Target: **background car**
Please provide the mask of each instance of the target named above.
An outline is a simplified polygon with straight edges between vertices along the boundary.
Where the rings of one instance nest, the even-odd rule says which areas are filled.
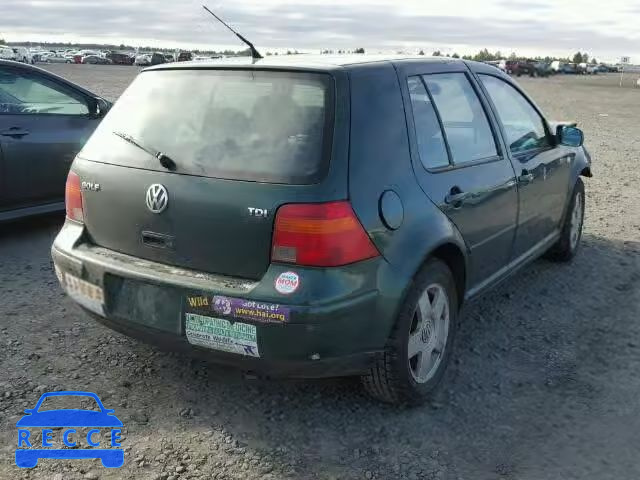
[[[550,63],[544,62],[535,62],[534,64],[534,68],[535,76],[546,77],[550,76],[553,73],[551,69]]]
[[[180,62],[187,61],[191,61],[193,58],[193,54],[190,52],[186,51],[182,51],[178,53],[177,61]]]
[[[82,62],[84,64],[93,64],[108,65],[114,63],[110,59],[96,55],[88,55],[83,57]]]
[[[10,48],[5,46],[0,45],[0,59],[9,60],[15,60],[16,58],[15,52]]]
[[[503,60],[498,64],[498,68],[508,74],[512,75],[516,75],[518,71],[518,61],[514,60]]]
[[[550,65],[551,71],[554,73],[562,73],[561,71],[564,65],[564,63],[557,60],[553,61],[552,61]]]
[[[69,64],[74,63],[73,59],[68,57],[61,54],[53,54],[53,53],[44,57],[43,59],[45,63],[65,63]]]
[[[551,72],[550,65],[544,62],[540,62],[533,60],[527,60],[525,61],[518,61],[515,70],[517,76],[526,75],[534,77],[539,76],[547,77]]]
[[[81,50],[77,52],[75,52],[83,56],[103,56],[100,51],[92,50],[84,49],[86,50]]]
[[[0,60],[0,172],[0,221],[40,213],[63,210],[66,175],[73,159],[110,107],[110,102],[58,76],[34,66]]]
[[[576,64],[574,63],[568,63],[564,64],[561,70],[562,73],[567,74],[577,74],[578,72],[578,68]]]
[[[594,75],[599,73],[600,71],[599,67],[598,65],[590,64],[586,64],[583,68],[582,65],[584,64],[579,64],[581,65],[580,71],[584,74]]]
[[[106,54],[106,58],[110,60],[115,64],[120,65],[133,65],[135,58],[127,53],[117,52],[110,52]]]
[[[24,47],[11,47],[14,52],[16,61],[19,61],[23,63],[32,63],[32,56],[28,48]]]
[[[151,56],[148,54],[140,54],[136,56],[134,61],[134,65],[139,66],[150,66],[151,64]]]
[[[157,65],[167,63],[166,59],[164,54],[159,52],[155,52],[151,55],[150,60],[150,64],[153,65]]]

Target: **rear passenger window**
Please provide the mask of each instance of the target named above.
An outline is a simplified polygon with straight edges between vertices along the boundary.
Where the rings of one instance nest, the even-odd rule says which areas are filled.
[[[435,74],[423,76],[441,119],[454,163],[461,163],[494,157],[498,155],[494,137],[485,112],[477,96],[466,75],[462,73],[452,73],[450,74]]]
[[[412,107],[415,126],[415,131],[420,160],[425,168],[430,169],[441,167],[449,165],[449,160],[440,124],[430,99],[427,93],[423,83],[419,77],[408,77],[408,84]]]

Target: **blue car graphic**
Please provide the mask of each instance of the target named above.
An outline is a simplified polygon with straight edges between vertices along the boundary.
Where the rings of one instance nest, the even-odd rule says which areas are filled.
[[[46,428],[71,427],[69,431],[74,432],[73,427],[93,427],[118,429],[124,425],[114,414],[114,410],[105,408],[98,396],[94,393],[75,391],[46,392],[41,396],[34,408],[25,410],[26,415],[17,422],[16,426],[20,428],[44,427]],[[117,468],[122,466],[124,462],[124,451],[120,448],[90,448],[82,449],[78,448],[56,449],[52,448],[24,449],[17,448],[15,452],[16,466],[23,468],[34,468],[40,458],[67,459],[95,459],[100,458],[104,467],[111,468]],[[94,399],[101,411],[96,411],[80,409],[61,409],[38,412],[40,407],[46,398],[59,396],[89,397]],[[26,444],[31,446],[28,440],[28,431],[19,431],[19,446]],[[98,434],[100,430],[91,430],[87,436],[88,443],[92,445],[91,432]],[[119,430],[112,430],[112,446],[116,446],[114,432],[119,434]],[[43,429],[43,445],[45,442],[44,433],[49,431]],[[69,445],[67,441],[67,435],[65,435],[65,444]]]

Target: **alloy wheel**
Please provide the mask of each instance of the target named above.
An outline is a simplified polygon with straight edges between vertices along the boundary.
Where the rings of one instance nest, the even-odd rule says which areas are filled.
[[[444,356],[449,330],[450,315],[449,308],[449,300],[445,288],[438,284],[432,284],[425,289],[418,302],[409,334],[408,347],[408,363],[411,374],[417,383],[424,383],[430,380],[437,370]]]

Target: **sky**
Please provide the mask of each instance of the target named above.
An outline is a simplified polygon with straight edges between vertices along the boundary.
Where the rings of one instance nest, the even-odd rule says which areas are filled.
[[[0,37],[8,41],[50,41],[147,45],[175,48],[226,49],[238,50],[245,47],[201,8],[203,2],[253,42],[260,51],[280,51],[291,49],[314,52],[324,49],[351,49],[362,47],[369,52],[388,53],[398,51],[415,52],[422,48],[428,54],[436,50],[446,53],[475,53],[482,48],[530,56],[567,56],[581,50],[604,61],[617,61],[622,56],[630,56],[632,61],[640,64],[640,2],[635,0],[440,0],[301,0],[294,2],[279,0],[236,0],[229,2],[210,0],[3,0],[0,18]]]

